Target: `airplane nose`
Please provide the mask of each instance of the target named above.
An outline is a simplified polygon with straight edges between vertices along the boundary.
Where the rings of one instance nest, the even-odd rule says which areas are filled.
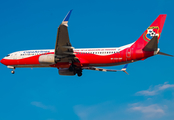
[[[0,59],[0,63],[4,64],[4,59],[2,59],[1,61]]]

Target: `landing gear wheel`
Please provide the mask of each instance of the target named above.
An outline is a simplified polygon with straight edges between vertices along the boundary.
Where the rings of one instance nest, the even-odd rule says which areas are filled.
[[[80,72],[76,74],[80,77],[82,76],[82,73]]]
[[[13,74],[16,72],[13,70],[10,72]]]
[[[82,69],[78,69],[80,70],[77,70],[77,74],[79,77],[82,76]]]

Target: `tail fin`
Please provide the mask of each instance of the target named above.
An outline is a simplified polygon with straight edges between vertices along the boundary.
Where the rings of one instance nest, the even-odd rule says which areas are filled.
[[[151,41],[154,36],[157,36],[157,44],[158,42],[160,38],[160,37],[163,27],[166,17],[166,14],[162,14],[160,15],[159,15],[155,21],[150,25],[140,37],[133,45],[135,47],[139,49],[143,49],[147,44],[150,40]]]

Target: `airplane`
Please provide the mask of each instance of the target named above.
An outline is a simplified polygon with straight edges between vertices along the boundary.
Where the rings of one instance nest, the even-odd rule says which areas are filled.
[[[62,22],[59,26],[57,32],[57,36],[56,40],[55,49],[35,50],[31,50],[19,51],[9,54],[0,61],[3,64],[8,68],[12,69],[11,73],[14,74],[15,72],[15,68],[25,68],[48,67],[52,67],[57,68],[60,75],[68,75],[70,76],[75,75],[82,76],[82,70],[87,69],[87,70],[108,71],[113,72],[122,71],[128,74],[126,71],[128,64],[138,61],[143,60],[147,58],[158,54],[168,56],[173,56],[159,51],[158,44],[161,34],[166,17],[166,14],[160,14],[156,19],[145,31],[139,38],[139,39],[134,42],[130,44],[119,47],[107,48],[93,48],[79,49],[75,49],[71,44],[69,39],[68,30],[68,23],[72,10],[70,10]],[[106,66],[113,66],[122,65],[127,64],[120,70],[114,70],[99,68],[97,67]]]

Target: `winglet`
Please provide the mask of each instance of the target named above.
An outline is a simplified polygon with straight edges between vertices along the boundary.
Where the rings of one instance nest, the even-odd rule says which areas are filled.
[[[128,65],[127,63],[121,70],[122,71],[129,75],[126,70]]]
[[[68,26],[68,21],[70,17],[72,10],[70,10],[62,22],[62,24]]]

